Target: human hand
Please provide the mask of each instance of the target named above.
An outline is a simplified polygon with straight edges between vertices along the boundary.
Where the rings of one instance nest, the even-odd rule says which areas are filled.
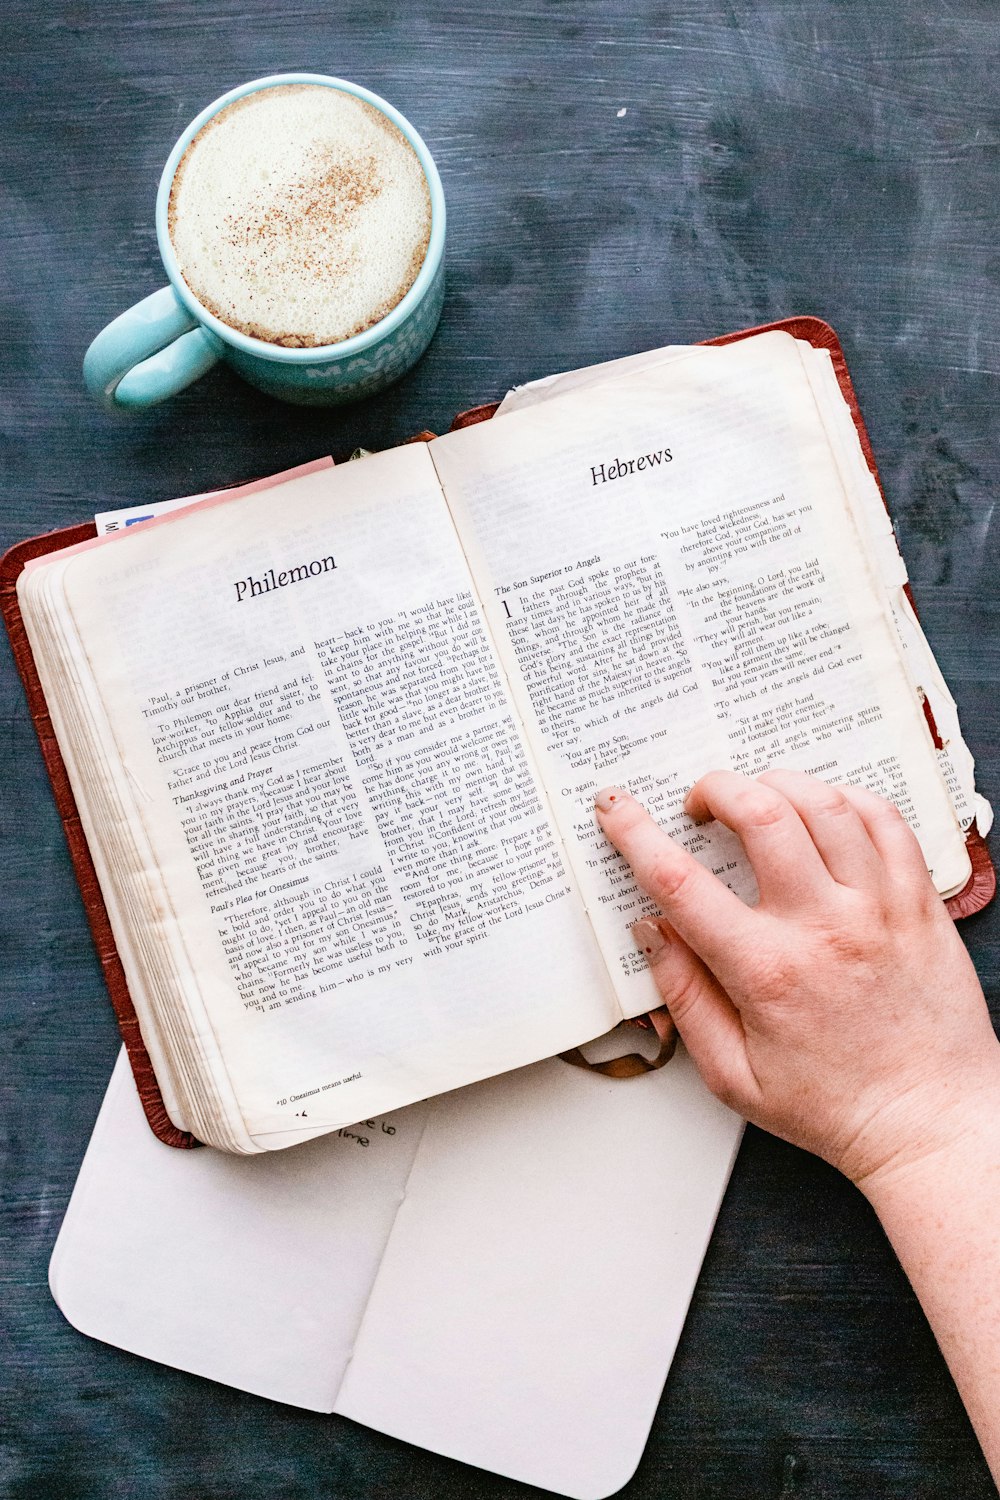
[[[635,799],[613,787],[597,796],[599,824],[664,914],[632,929],[683,1041],[711,1091],[753,1122],[825,1158],[867,1190],[871,1179],[955,1143],[975,1111],[1000,1104],[1000,1053],[973,965],[931,881],[916,839],[896,809],[867,790],[831,787],[800,772],[774,770],[751,781],[728,770],[706,774],[687,795],[686,810],[698,821],[715,818],[738,834],[761,890],[759,906],[752,910],[656,825]]]

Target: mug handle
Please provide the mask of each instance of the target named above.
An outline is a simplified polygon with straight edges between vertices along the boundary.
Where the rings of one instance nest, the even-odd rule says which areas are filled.
[[[208,371],[221,358],[222,342],[197,322],[169,286],[156,291],[120,315],[99,333],[86,352],[83,367],[84,381],[90,393],[108,410],[132,410],[148,408],[179,392]]]

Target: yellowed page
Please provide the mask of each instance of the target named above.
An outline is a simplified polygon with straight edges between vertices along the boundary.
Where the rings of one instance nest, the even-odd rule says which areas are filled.
[[[106,806],[94,832],[111,846],[107,864],[124,890],[132,928],[142,928],[138,977],[157,1024],[181,1010],[199,1051],[237,1101],[252,1148],[281,1146],[549,1054],[605,1031],[619,1016],[604,965],[563,859],[426,450],[403,448],[227,505],[201,510],[64,561],[61,585],[113,743],[99,743]]]
[[[661,822],[742,895],[753,899],[752,877],[733,839],[721,829],[694,829],[680,808],[685,790],[708,768],[727,765],[751,774],[777,761],[845,782],[861,782],[896,800],[917,832],[940,890],[956,889],[968,875],[968,857],[900,652],[871,556],[860,536],[794,339],[777,332],[640,370],[439,439],[430,447],[603,949],[609,958],[627,1014],[653,1004],[651,987],[626,931],[648,905],[594,826],[590,802],[596,786],[620,781],[644,799]]]
[[[974,760],[961,732],[956,705],[903,588],[907,576],[883,498],[862,451],[854,419],[843,397],[828,350],[796,339],[797,348],[826,428],[845,492],[857,523],[875,553],[889,608],[903,647],[903,656],[916,693],[928,700],[942,743],[935,752],[958,819],[964,830],[974,823],[981,834],[987,834],[994,820],[991,806],[976,789]],[[498,407],[497,417],[520,410],[577,389],[603,385],[623,374],[637,372],[706,350],[690,346],[669,346],[534,381],[510,391]]]

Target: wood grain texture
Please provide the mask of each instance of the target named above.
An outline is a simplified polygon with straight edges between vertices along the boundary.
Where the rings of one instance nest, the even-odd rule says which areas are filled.
[[[987,795],[1000,799],[1000,527],[992,516],[998,455],[1000,102],[995,64],[1000,25],[993,0],[915,7],[856,0],[573,0],[510,0],[501,14],[473,4],[265,4],[260,0],[45,1],[31,8],[6,0],[7,86],[0,92],[4,342],[0,389],[3,477],[0,546],[113,505],[186,493],[262,474],[328,452],[389,445],[537,374],[802,312],[828,318],[843,340],[929,635],[959,702]],[[165,1370],[87,1341],[64,1324],[45,1290],[46,1262],[118,1043],[15,671],[4,654],[2,671],[2,1064],[0,1498],[9,1500],[523,1500],[538,1492],[426,1454],[342,1420],[311,1417]],[[449,205],[449,294],[442,326],[424,361],[391,393],[344,411],[302,411],[269,401],[221,370],[145,418],[114,420],[86,402],[78,371],[88,339],[114,314],[162,282],[151,220],[156,177],[176,134],[207,101],[246,78],[299,67],[350,77],[393,100],[420,128],[440,165]],[[995,1492],[929,1331],[866,1204],[823,1165],[753,1130],[748,1134],[646,1454],[624,1500],[981,1500]],[[995,905],[963,928],[992,1003],[1000,1002],[1000,916]],[[635,1170],[655,1171],[655,1143],[644,1144]]]

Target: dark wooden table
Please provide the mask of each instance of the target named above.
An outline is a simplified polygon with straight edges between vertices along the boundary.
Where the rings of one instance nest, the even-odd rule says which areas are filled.
[[[390,445],[528,377],[801,312],[819,313],[839,329],[858,386],[928,632],[959,701],[986,795],[1000,796],[1000,527],[993,524],[1000,386],[1000,102],[996,0],[917,6],[878,0],[510,0],[502,8],[424,0],[385,6],[253,0],[43,0],[35,7],[6,0],[0,275],[4,291],[2,540],[4,544],[115,505],[196,492],[332,452]],[[0,1376],[0,1495],[5,1500],[514,1500],[537,1491],[470,1470],[337,1419],[313,1417],[184,1376],[87,1341],[63,1322],[46,1292],[46,1264],[118,1043],[18,681],[5,654],[0,685],[3,718],[2,1317]],[[301,68],[351,77],[393,100],[424,134],[440,165],[449,205],[449,296],[441,330],[423,363],[390,394],[349,410],[304,411],[270,402],[220,369],[171,403],[141,418],[112,420],[86,401],[79,366],[88,340],[114,314],[161,283],[151,212],[159,169],[180,128],[207,102],[247,77]],[[996,1493],[930,1333],[870,1211],[850,1187],[813,1158],[749,1131],[644,1460],[623,1494],[630,1500],[849,1500],[987,1497]],[[989,997],[998,999],[999,907],[964,927]]]

